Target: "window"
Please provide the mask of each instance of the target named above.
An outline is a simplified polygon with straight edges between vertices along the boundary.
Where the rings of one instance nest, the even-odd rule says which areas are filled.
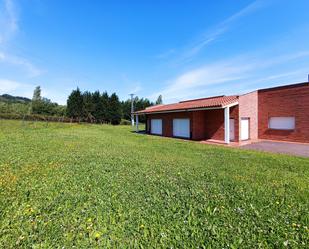
[[[270,117],[268,126],[270,129],[283,130],[294,130],[295,128],[295,117]]]

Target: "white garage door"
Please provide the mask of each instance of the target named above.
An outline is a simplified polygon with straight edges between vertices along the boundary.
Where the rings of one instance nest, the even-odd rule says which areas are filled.
[[[177,137],[190,138],[190,119],[173,119],[173,136]]]
[[[248,118],[244,118],[242,119],[241,120],[241,140],[248,140],[249,138],[249,120]]]
[[[162,119],[151,119],[151,134],[162,135]]]

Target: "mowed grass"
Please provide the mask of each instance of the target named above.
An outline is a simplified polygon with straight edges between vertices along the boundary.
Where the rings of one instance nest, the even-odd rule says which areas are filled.
[[[20,121],[8,121],[0,120],[0,248],[38,248],[91,248],[95,247],[110,248],[245,248],[308,248],[309,238],[309,159],[271,154],[205,145],[194,142],[130,133],[130,127],[101,125],[42,123],[24,123]]]

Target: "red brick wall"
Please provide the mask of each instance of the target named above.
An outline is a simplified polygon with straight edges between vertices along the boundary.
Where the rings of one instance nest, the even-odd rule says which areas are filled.
[[[169,113],[155,114],[147,115],[147,119],[162,119],[162,128],[163,136],[170,137],[174,136],[173,135],[173,119],[178,118],[189,118],[190,120],[190,128],[192,133],[192,112],[171,112],[173,113]],[[151,122],[149,121],[148,129],[148,133],[150,132],[151,128]]]
[[[224,111],[223,109],[219,109],[217,110],[212,110],[206,111],[206,115],[205,124],[206,135],[205,138],[207,139],[224,140]]]
[[[171,113],[155,114],[147,115],[147,120],[150,120],[152,118],[157,118],[162,119],[163,131],[163,136],[172,137],[173,135],[173,118],[190,118],[190,130],[192,135],[192,139],[195,140],[213,139],[218,140],[224,140],[224,109],[217,109],[219,110],[214,110],[200,111]],[[230,107],[230,117],[235,119],[235,140],[238,141],[238,106]],[[146,121],[148,122],[147,128],[147,132],[150,133],[150,121]]]
[[[279,140],[301,142],[309,142],[309,84],[303,84],[298,86],[284,87],[275,89],[261,90],[258,93],[258,98],[259,106],[258,110],[259,118],[259,128],[258,130],[259,138],[264,139]],[[270,117],[290,117],[288,116],[295,117],[295,130],[291,131],[277,130],[268,129],[268,121]]]
[[[239,105],[235,106],[230,108],[230,118],[233,118],[235,123],[235,137],[234,141],[238,142],[239,140]]]
[[[258,93],[259,92],[255,91],[250,93],[239,96],[239,131],[241,131],[241,118],[249,118],[249,139],[254,140],[258,139]],[[240,132],[239,134],[239,138],[241,136]]]

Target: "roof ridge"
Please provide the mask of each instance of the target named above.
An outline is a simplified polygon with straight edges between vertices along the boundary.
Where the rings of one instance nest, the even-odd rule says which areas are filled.
[[[219,96],[215,96],[203,98],[194,99],[181,101],[178,103],[183,103],[197,101],[209,99],[213,99],[223,97],[229,97],[225,95],[217,95]]]
[[[303,87],[309,86],[309,82],[308,81],[306,82],[296,83],[284,85],[275,86],[267,88],[258,89],[257,91],[262,92],[267,91],[278,90],[290,88]]]

